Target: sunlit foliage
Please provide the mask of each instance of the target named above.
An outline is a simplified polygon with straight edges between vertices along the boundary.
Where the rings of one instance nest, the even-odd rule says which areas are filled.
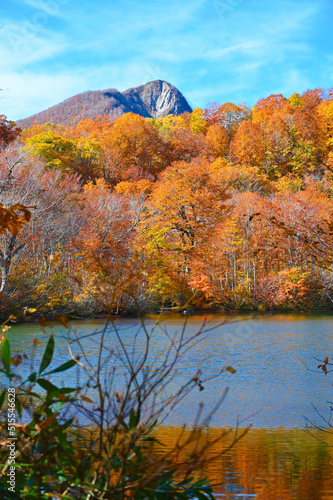
[[[183,305],[195,294],[191,306],[233,309],[256,309],[263,303],[269,308],[290,309],[331,308],[333,279],[329,269],[332,252],[333,138],[333,95],[331,90],[315,89],[291,96],[273,95],[259,100],[252,110],[244,104],[214,103],[205,110],[199,108],[179,116],[171,115],[155,120],[128,113],[111,122],[105,117],[64,127],[47,124],[35,126],[22,133],[3,116],[1,121],[0,200],[4,227],[14,230],[0,235],[0,264],[2,275],[2,313],[14,304],[46,307],[54,311],[78,315],[109,311],[124,313],[132,310],[137,301],[144,309]]]

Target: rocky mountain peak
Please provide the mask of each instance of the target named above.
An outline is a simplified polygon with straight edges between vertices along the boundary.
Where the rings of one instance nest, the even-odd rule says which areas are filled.
[[[47,122],[66,125],[88,118],[92,119],[106,115],[112,120],[125,113],[132,112],[140,115],[144,117],[150,117],[156,119],[170,114],[179,115],[185,112],[191,112],[192,110],[187,101],[180,91],[168,82],[161,80],[156,80],[120,93],[117,89],[109,89],[102,91],[88,91],[72,97],[48,109],[23,120],[19,120],[17,124],[22,127],[26,128],[34,124],[41,124]]]

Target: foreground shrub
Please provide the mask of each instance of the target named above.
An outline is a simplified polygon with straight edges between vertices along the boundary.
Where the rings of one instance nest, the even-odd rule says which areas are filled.
[[[222,403],[227,392],[222,395],[208,415],[204,415],[203,407],[199,406],[197,418],[191,432],[182,432],[172,449],[166,449],[156,438],[155,429],[187,394],[195,389],[201,391],[207,381],[200,372],[190,375],[186,383],[176,385],[175,372],[182,355],[198,341],[205,331],[205,323],[195,335],[186,335],[186,322],[182,331],[171,335],[164,329],[165,352],[156,356],[151,347],[158,322],[148,331],[143,321],[128,346],[114,323],[107,323],[102,331],[82,336],[70,328],[65,317],[58,318],[67,329],[66,335],[70,358],[58,367],[51,365],[55,348],[54,336],[49,337],[40,365],[27,376],[27,362],[22,355],[11,356],[9,338],[5,338],[1,346],[2,372],[8,382],[8,387],[3,386],[0,401],[1,408],[12,408],[14,399],[18,417],[16,425],[7,422],[7,413],[3,412],[2,440],[0,444],[2,480],[1,498],[41,499],[52,498],[75,499],[159,499],[214,498],[212,487],[202,474],[208,461],[216,459],[239,440],[247,430],[235,433],[221,448],[221,452],[212,452],[209,459],[207,451],[232,432],[223,430],[212,439],[206,430],[214,413]],[[67,380],[75,381],[73,368],[77,370],[76,383],[63,385],[59,383],[59,373],[66,373]],[[16,438],[14,467],[8,459],[12,437]],[[16,489],[7,484],[11,464],[14,468]],[[93,356],[87,346],[88,337],[97,347],[97,355]],[[234,371],[229,366],[216,372],[210,379],[221,375],[225,370]]]

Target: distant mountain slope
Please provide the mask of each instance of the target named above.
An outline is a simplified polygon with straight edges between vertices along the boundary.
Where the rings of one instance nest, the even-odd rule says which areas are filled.
[[[169,83],[161,80],[157,80],[141,86],[129,89],[121,93],[115,89],[110,89],[102,91],[88,91],[74,96],[60,103],[30,117],[22,120],[18,120],[17,123],[20,127],[27,128],[34,124],[41,124],[47,122],[66,125],[88,118],[93,119],[99,116],[107,115],[112,120],[128,112],[132,112],[140,115],[144,117],[151,117],[155,119],[170,114],[178,115],[184,113],[193,111],[180,91]]]

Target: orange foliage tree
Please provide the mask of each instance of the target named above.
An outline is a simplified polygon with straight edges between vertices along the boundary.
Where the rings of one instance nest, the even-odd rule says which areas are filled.
[[[250,116],[250,111],[244,103],[238,106],[229,102],[222,105],[218,103],[214,103],[209,106],[205,111],[204,115],[206,119],[208,126],[216,124],[223,128],[227,135],[228,139],[228,147],[236,133],[239,126],[242,121],[248,119]]]
[[[148,202],[149,216],[148,220],[144,220],[146,246],[156,263],[158,280],[163,281],[160,270],[164,267],[168,269],[173,268],[178,276],[179,280],[187,279],[191,272],[191,263],[193,255],[203,250],[207,238],[214,230],[219,222],[225,215],[225,203],[227,196],[224,187],[215,182],[214,171],[210,163],[204,159],[195,159],[191,163],[183,162],[176,163],[164,171],[152,192]],[[155,279],[152,272],[150,283]],[[166,282],[171,282],[167,277]],[[158,288],[164,288],[160,284]]]
[[[61,310],[129,311],[137,300],[143,305],[157,303],[184,304],[194,292],[197,306],[252,309],[263,303],[272,308],[289,308],[331,307],[333,282],[327,266],[332,256],[333,138],[333,90],[315,89],[291,96],[273,95],[258,101],[252,111],[244,105],[214,103],[204,111],[199,108],[179,116],[170,115],[156,120],[143,118],[132,113],[124,115],[111,122],[106,116],[65,127],[47,124],[26,130],[19,137],[14,125],[2,119],[3,138],[0,162],[1,217],[12,233],[1,234],[2,256],[8,255],[4,289],[8,286],[37,302],[50,295],[52,306]],[[14,209],[36,205],[29,225],[24,225],[30,214]],[[67,302],[57,296],[56,289],[61,290]],[[36,278],[28,280],[31,269]]]
[[[89,307],[95,302],[102,311],[106,306],[110,312],[128,311],[136,308],[136,301],[143,309],[144,303],[140,288],[144,280],[143,269],[138,268],[136,254],[134,246],[136,239],[136,228],[139,223],[143,206],[139,198],[134,197],[131,199],[112,192],[104,179],[99,179],[96,184],[89,183],[84,186],[83,197],[85,222],[81,230],[73,240],[73,245],[80,258],[82,272],[81,279],[82,288],[77,300],[83,302]]]

